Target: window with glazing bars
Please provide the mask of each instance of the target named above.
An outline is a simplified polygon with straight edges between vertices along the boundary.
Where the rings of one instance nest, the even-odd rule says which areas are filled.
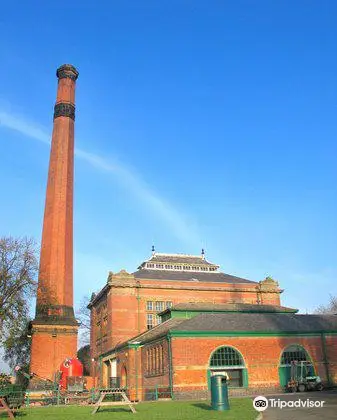
[[[298,346],[292,346],[285,350],[282,355],[281,362],[282,365],[287,365],[291,364],[292,361],[306,361],[307,359],[307,354],[305,350],[302,347]]]
[[[150,329],[154,327],[154,315],[152,314],[147,314],[147,329]]]
[[[164,302],[162,301],[156,301],[155,306],[156,311],[159,312],[163,311],[164,309]]]
[[[234,349],[230,347],[221,347],[213,353],[210,363],[211,368],[212,367],[237,366],[244,366],[244,362],[240,354]]]

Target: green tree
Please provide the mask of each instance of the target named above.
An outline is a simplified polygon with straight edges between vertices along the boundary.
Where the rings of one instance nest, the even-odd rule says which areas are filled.
[[[90,345],[86,345],[84,346],[83,346],[78,350],[77,355],[78,358],[81,362],[83,366],[83,372],[84,376],[89,376],[90,374],[90,367],[91,363],[90,354]]]
[[[83,346],[87,345],[90,341],[90,310],[88,309],[88,305],[90,301],[90,300],[89,296],[83,296],[80,305],[79,309],[76,312],[76,316],[80,324],[79,331],[79,341],[81,346]]]
[[[0,388],[4,387],[11,384],[10,376],[8,374],[4,373],[0,373]]]
[[[34,240],[29,238],[0,237],[0,344],[4,350],[4,361],[5,359],[13,370],[16,365],[21,365],[23,371],[29,371],[30,347],[30,339],[28,335],[29,315],[30,303],[36,291],[37,283],[36,279],[38,270],[37,248]],[[18,375],[17,380],[25,386],[27,381],[23,376]]]
[[[37,283],[36,279],[38,270],[38,264],[36,242],[32,239],[26,238],[1,237],[0,240],[0,344],[19,334],[24,330],[28,317],[30,300],[35,295]]]
[[[3,344],[4,351],[4,355],[3,359],[7,362],[12,369],[13,369],[17,366],[24,368],[29,366],[30,355],[31,341],[29,331],[29,318],[22,318],[20,327],[17,325],[15,330],[10,333],[6,339]]]

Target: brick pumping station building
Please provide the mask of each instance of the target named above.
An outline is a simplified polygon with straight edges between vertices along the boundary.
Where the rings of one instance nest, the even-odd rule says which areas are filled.
[[[156,253],[154,248],[151,257],[142,263],[134,273],[124,271],[109,274],[106,285],[90,300],[91,320],[91,373],[94,384],[105,387],[119,385],[127,387],[131,400],[146,400],[154,389],[161,389],[161,395],[177,398],[204,398],[208,396],[210,376],[215,372],[227,372],[231,392],[245,392],[263,388],[275,389],[285,385],[289,379],[290,362],[294,360],[307,360],[312,362],[315,370],[326,385],[337,383],[337,315],[301,315],[294,309],[281,306],[280,297],[282,292],[277,282],[270,278],[257,282],[222,273],[218,265],[208,262],[203,251],[199,256]],[[64,359],[76,357],[78,323],[74,316],[73,301],[73,220],[75,89],[78,72],[72,65],[66,64],[57,69],[58,80],[43,226],[37,299],[35,319],[31,323],[32,344],[30,370],[41,377],[53,379]]]
[[[123,270],[116,274],[110,273],[106,284],[97,295],[93,295],[89,306],[91,310],[91,330],[92,376],[97,377],[101,386],[108,387],[117,383],[128,387],[130,398],[137,400],[152,398],[154,389],[166,397],[183,398],[207,398],[209,394],[210,377],[213,372],[227,372],[232,393],[244,393],[267,388],[275,390],[285,386],[290,378],[290,361],[295,360],[312,361],[316,372],[327,385],[337,382],[337,315],[302,315],[295,309],[285,307],[280,304],[281,290],[277,282],[270,278],[256,282],[222,273],[217,265],[207,261],[203,251],[201,256],[160,254],[153,251],[151,258],[141,264],[137,271],[131,274]]]

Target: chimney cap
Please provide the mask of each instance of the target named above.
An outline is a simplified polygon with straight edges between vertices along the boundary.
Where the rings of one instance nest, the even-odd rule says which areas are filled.
[[[56,74],[58,78],[59,79],[66,78],[70,78],[74,81],[76,81],[78,77],[79,73],[75,67],[73,65],[69,64],[62,64],[57,70]]]

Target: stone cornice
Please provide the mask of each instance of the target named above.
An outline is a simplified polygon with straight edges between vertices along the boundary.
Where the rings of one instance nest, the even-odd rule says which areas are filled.
[[[261,290],[255,287],[250,288],[244,287],[246,288],[226,287],[213,287],[209,286],[201,287],[200,283],[197,285],[174,285],[176,284],[168,285],[162,285],[154,282],[154,285],[137,283],[133,282],[121,282],[116,279],[109,282],[109,286],[113,288],[131,288],[136,287],[146,289],[158,289],[181,290],[187,290],[210,291],[237,292],[243,292],[275,293],[279,294],[284,291],[280,289],[268,290]]]
[[[46,333],[54,335],[54,334],[59,335],[57,334],[68,335],[72,335],[77,334],[78,330],[78,327],[74,326],[68,326],[63,325],[47,326],[42,324],[38,324],[32,323],[31,334],[38,333]]]

